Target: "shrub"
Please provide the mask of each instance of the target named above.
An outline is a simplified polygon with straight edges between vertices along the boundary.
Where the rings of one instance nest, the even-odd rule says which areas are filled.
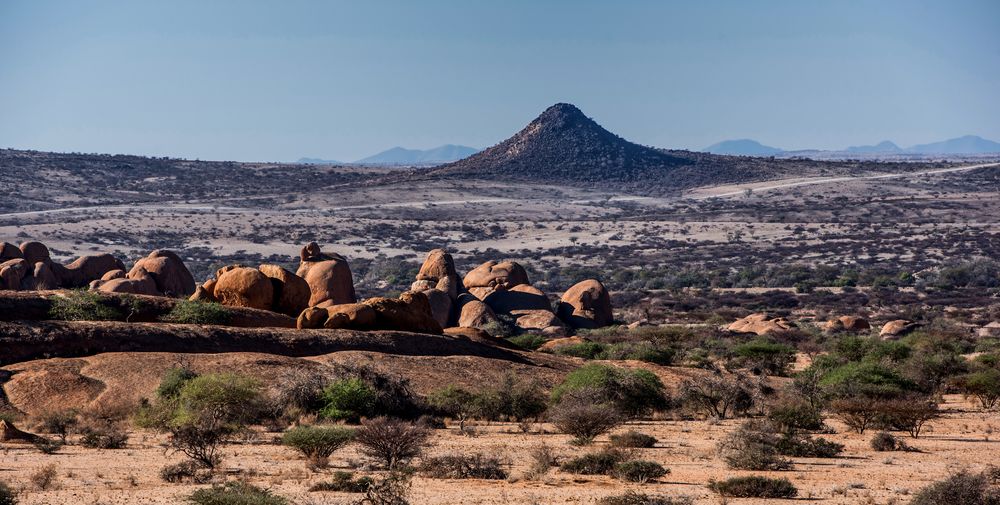
[[[925,423],[940,416],[936,402],[927,398],[917,397],[906,397],[898,399],[881,402],[878,406],[879,423],[884,426],[906,431],[914,438],[918,437]]]
[[[165,481],[171,483],[179,483],[187,481],[195,483],[204,483],[209,481],[212,476],[212,471],[200,463],[192,460],[187,460],[174,464],[163,467],[160,471],[160,478]]]
[[[757,374],[786,375],[788,367],[795,361],[795,349],[790,346],[763,339],[759,339],[739,345],[732,349],[729,363],[734,366],[748,368]]]
[[[735,375],[731,378],[717,375],[683,382],[680,387],[680,400],[696,410],[718,419],[724,419],[731,414],[738,415],[747,412],[754,404],[752,386],[743,376]]]
[[[106,298],[98,293],[84,290],[74,290],[62,295],[50,296],[51,305],[49,311],[49,318],[59,320],[79,320],[88,321],[119,320],[124,317],[118,308],[110,304]]]
[[[284,498],[277,496],[266,490],[247,483],[237,482],[230,482],[223,485],[214,485],[210,488],[200,489],[194,492],[188,497],[188,501],[196,505],[288,505],[290,502]]]
[[[1000,504],[1000,491],[987,473],[971,473],[962,471],[943,480],[929,485],[918,492],[910,502],[910,505],[929,505],[952,504],[985,505],[995,505]]]
[[[19,493],[14,489],[5,483],[0,480],[0,505],[17,505],[19,501],[18,496]]]
[[[610,442],[612,447],[627,448],[650,448],[654,447],[657,441],[655,437],[635,431],[627,431],[627,432],[610,436]]]
[[[499,458],[476,453],[469,455],[447,455],[428,458],[422,461],[420,468],[421,473],[433,478],[502,480],[507,478],[507,472],[503,469]]]
[[[872,449],[879,452],[903,450],[904,445],[903,442],[893,435],[887,432],[883,431],[875,434],[869,443]]]
[[[504,375],[496,385],[482,389],[477,395],[477,402],[481,408],[480,414],[490,420],[499,420],[506,419],[520,421],[534,419],[542,415],[546,409],[546,398],[536,383],[520,380],[512,372]]]
[[[521,348],[527,350],[536,350],[547,341],[543,335],[531,333],[526,333],[526,334],[514,336],[507,338],[508,341]]]
[[[898,397],[906,392],[915,390],[916,386],[912,381],[903,377],[893,369],[878,363],[867,363],[851,362],[835,368],[826,373],[819,381],[819,386],[825,389],[833,396],[839,398],[856,398],[863,397],[885,399]]]
[[[818,458],[834,458],[840,455],[844,448],[844,445],[821,438],[817,438],[813,439],[791,434],[784,434],[777,441],[776,448],[779,454],[784,456]]]
[[[565,393],[581,389],[595,391],[618,410],[628,416],[640,416],[654,410],[660,410],[668,406],[663,384],[653,373],[646,370],[629,370],[601,364],[590,364],[579,368],[568,374],[562,383],[553,389],[551,396],[552,403],[558,404]]]
[[[551,468],[558,465],[558,460],[552,450],[548,445],[542,444],[532,449],[529,453],[531,460],[526,476],[528,479],[535,479],[549,472]]]
[[[32,443],[37,450],[42,453],[48,455],[52,455],[59,451],[63,446],[62,442],[42,437],[33,439]]]
[[[717,450],[729,468],[734,469],[759,471],[772,470],[787,470],[791,468],[791,461],[782,457],[778,448],[779,437],[768,430],[764,424],[757,421],[748,421],[726,436],[718,443]]]
[[[356,432],[355,439],[361,446],[360,452],[374,459],[390,470],[396,469],[398,465],[406,463],[420,454],[427,445],[431,432],[424,426],[385,417],[380,417],[364,421],[361,427]]]
[[[184,367],[173,367],[166,372],[159,385],[156,391],[157,398],[165,400],[176,398],[180,393],[182,387],[189,381],[197,377],[196,373]]]
[[[833,401],[830,406],[830,410],[836,415],[849,427],[858,433],[863,434],[866,430],[877,422],[880,413],[877,399],[859,397],[857,398],[846,398]]]
[[[606,449],[601,451],[589,453],[572,459],[565,462],[560,466],[561,470],[570,473],[588,475],[607,475],[611,473],[617,464],[627,461],[631,459],[631,454],[625,451],[614,449]]]
[[[85,447],[99,449],[122,449],[126,447],[129,436],[118,424],[110,423],[99,424],[95,423],[87,426],[81,430],[80,444]]]
[[[670,497],[659,495],[652,495],[644,494],[633,491],[629,491],[624,494],[605,497],[598,500],[598,505],[693,505],[693,500],[688,497]]]
[[[654,480],[667,474],[670,471],[656,462],[641,460],[636,460],[619,463],[613,468],[612,475],[618,479],[633,482],[645,483],[651,480]]]
[[[346,378],[332,383],[323,389],[321,396],[323,406],[319,412],[320,416],[325,418],[355,422],[374,413],[376,401],[376,391],[359,378]]]
[[[548,418],[560,431],[574,436],[574,443],[585,445],[592,443],[597,436],[610,430],[622,423],[624,419],[617,409],[611,404],[604,401],[604,395],[599,391],[583,389],[577,389],[562,396],[560,402],[549,409]]]
[[[30,480],[34,486],[40,490],[47,490],[53,487],[57,480],[57,468],[55,464],[49,464],[40,468],[29,476]]]
[[[409,505],[407,498],[411,484],[411,474],[406,472],[393,471],[383,478],[372,482],[365,491],[365,495],[363,499],[358,502],[358,505]]]
[[[597,356],[598,359],[613,360],[635,360],[667,366],[672,364],[676,356],[677,351],[673,348],[660,346],[648,341],[630,341],[613,344],[606,347],[604,351]]]
[[[78,412],[71,409],[66,410],[50,411],[44,413],[39,416],[36,424],[38,429],[46,433],[57,435],[59,437],[62,444],[66,444],[66,438],[71,429],[79,422]]]
[[[597,342],[582,342],[580,343],[560,346],[554,349],[553,353],[560,355],[575,357],[591,360],[595,359],[605,351],[605,345]]]
[[[327,458],[334,452],[348,444],[353,439],[354,430],[342,427],[328,426],[299,426],[285,433],[282,438],[282,444],[299,450],[311,463],[321,467],[325,467]]]
[[[160,318],[163,322],[185,324],[224,325],[229,324],[231,318],[231,314],[229,310],[221,304],[213,302],[208,302],[184,300],[180,300],[175,303],[170,312]]]
[[[354,479],[352,473],[345,471],[336,471],[331,475],[331,480],[314,484],[309,489],[309,491],[325,491],[355,493],[365,493],[372,485],[374,480],[370,477],[364,476]]]
[[[983,409],[993,409],[1000,401],[1000,369],[992,368],[988,368],[971,373],[959,379],[959,386],[966,397],[975,397],[980,403]]]
[[[175,397],[161,398],[156,405],[143,404],[135,419],[139,426],[150,427],[170,434],[169,443],[174,449],[212,469],[219,461],[218,448],[229,437],[245,429],[246,424],[254,420],[262,405],[261,386],[256,380],[232,374],[208,374],[184,381]]]
[[[518,334],[518,329],[515,319],[505,314],[497,314],[497,321],[491,321],[481,328],[494,338],[508,338]]]
[[[809,402],[797,398],[785,397],[769,405],[767,411],[767,419],[782,431],[789,433],[802,430],[807,431],[815,431],[823,428],[823,418],[820,411],[812,406]]]
[[[735,477],[722,481],[711,481],[708,485],[709,489],[724,497],[745,497],[778,499],[779,498],[794,498],[797,494],[797,490],[787,478],[771,478],[760,476],[746,476],[744,477]]]

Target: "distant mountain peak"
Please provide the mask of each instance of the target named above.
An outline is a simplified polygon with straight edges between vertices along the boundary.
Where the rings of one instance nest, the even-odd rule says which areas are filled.
[[[735,139],[733,140],[726,140],[707,147],[702,151],[714,154],[729,155],[754,156],[771,156],[785,152],[781,149],[764,145],[757,141],[750,139]]]
[[[903,151],[897,144],[888,140],[885,140],[875,145],[851,146],[846,149],[846,152],[855,153],[895,153]]]
[[[397,146],[357,161],[354,163],[363,164],[374,164],[397,165],[445,163],[459,160],[478,152],[476,148],[451,144],[447,144],[434,148],[425,150],[415,149],[409,149]]]

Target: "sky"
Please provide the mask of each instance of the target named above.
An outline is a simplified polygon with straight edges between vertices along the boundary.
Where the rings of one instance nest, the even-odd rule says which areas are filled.
[[[699,149],[724,139],[750,138],[785,149],[836,149],[888,139],[905,146],[973,134],[1000,141],[1000,0],[747,1],[743,0],[663,1],[518,0],[210,1],[0,0],[0,147],[70,152],[121,153],[237,161],[290,161],[306,157],[352,161],[394,146],[428,148],[448,143],[488,148],[514,133],[554,102],[571,102],[612,132],[635,142],[658,147]]]

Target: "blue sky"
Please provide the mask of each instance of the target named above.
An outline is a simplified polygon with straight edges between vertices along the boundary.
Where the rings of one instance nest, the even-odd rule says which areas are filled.
[[[304,156],[354,160],[395,145],[422,149],[450,142],[484,148],[506,138],[554,102],[571,102],[612,131],[639,143],[661,147],[699,149],[722,139],[751,138],[783,148],[835,148],[890,139],[904,146],[968,134],[1000,139],[1000,1],[695,1],[352,1],[89,1],[1,0],[0,5],[0,146],[46,150],[145,154],[207,159],[286,161]]]

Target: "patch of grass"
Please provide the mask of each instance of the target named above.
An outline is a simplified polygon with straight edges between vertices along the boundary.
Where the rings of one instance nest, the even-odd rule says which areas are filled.
[[[188,497],[188,501],[196,505],[287,505],[291,502],[286,499],[273,494],[269,491],[246,483],[230,482],[223,485],[214,485],[210,488],[197,490]]]
[[[553,352],[554,354],[581,358],[589,360],[595,359],[603,353],[606,349],[606,345],[596,342],[582,342],[577,344],[565,345],[555,348]]]
[[[161,321],[170,323],[189,324],[224,325],[229,323],[231,319],[231,315],[228,309],[219,303],[184,300],[178,300],[169,313],[160,317]]]
[[[62,295],[57,295],[50,298],[51,304],[48,315],[52,319],[59,320],[106,321],[121,320],[125,317],[118,308],[112,305],[108,299],[98,293],[84,290],[74,290]]]
[[[724,497],[769,498],[794,498],[797,494],[797,489],[787,478],[772,478],[760,476],[746,476],[744,477],[735,477],[721,481],[710,481],[708,485],[709,489]]]

